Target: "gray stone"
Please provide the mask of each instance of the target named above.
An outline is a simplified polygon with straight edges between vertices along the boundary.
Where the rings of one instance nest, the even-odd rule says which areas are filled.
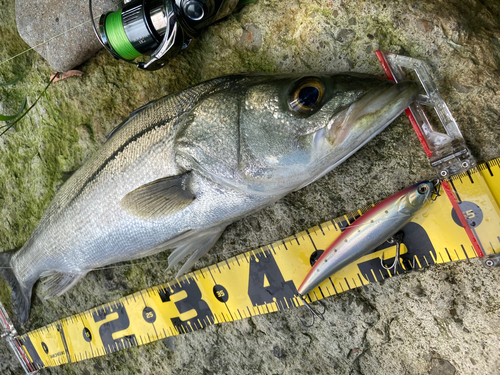
[[[55,0],[16,0],[16,20],[19,34],[29,46],[35,49],[49,64],[55,71],[64,72],[79,65],[94,55],[102,47],[95,35],[91,25],[88,1],[72,0],[65,1]],[[93,0],[93,13],[97,28],[100,15],[104,12],[116,9],[116,1],[110,0]]]
[[[86,74],[55,83],[27,117],[0,139],[0,250],[18,248],[27,240],[63,179],[62,173],[77,169],[105,140],[105,135],[132,111],[150,101],[211,78],[236,72],[261,71],[278,73],[349,70],[384,75],[372,51],[379,49],[404,53],[429,61],[435,79],[477,160],[483,162],[500,156],[500,71],[500,4],[495,0],[416,0],[393,2],[378,0],[257,0],[234,15],[206,29],[188,51],[169,62],[164,69],[150,74],[112,58],[103,49],[80,68]],[[476,259],[435,266],[326,299],[326,320],[306,330],[297,319],[307,312],[302,308],[227,323],[103,357],[46,370],[50,374],[334,374],[423,374],[439,370],[441,358],[446,369],[461,375],[499,373],[500,321],[499,269],[488,270]],[[402,188],[434,175],[407,119],[402,117],[337,169],[264,210],[231,225],[198,268],[272,242],[388,196]],[[32,311],[29,321],[18,329],[23,333],[140,290],[172,280],[177,270],[166,270],[166,252],[129,266],[91,272],[73,289],[61,297],[43,300],[38,285],[34,290]],[[25,77],[14,87],[0,88],[0,113],[14,113],[26,95],[31,104],[47,82],[53,69],[32,51],[9,63],[0,65],[1,82],[6,82],[25,71]],[[0,0],[1,57],[13,56],[27,48],[15,32],[14,0]],[[18,375],[22,371],[4,341],[0,340],[0,374]],[[261,32],[261,46],[254,51],[241,41],[250,24]],[[8,290],[0,283],[0,300],[9,301]],[[337,39],[340,30],[353,30],[345,41]],[[55,122],[50,107],[58,118]]]
[[[435,359],[433,359],[431,364],[432,366],[431,371],[430,369],[429,375],[453,375],[457,372],[456,371],[455,367],[449,362],[443,359],[439,358]]]
[[[243,25],[243,32],[241,36],[241,42],[242,46],[247,49],[255,52],[259,50],[262,46],[262,34],[259,28],[252,24],[248,25]]]

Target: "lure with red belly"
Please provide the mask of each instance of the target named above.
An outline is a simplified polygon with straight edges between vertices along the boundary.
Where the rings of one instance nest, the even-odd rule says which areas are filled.
[[[407,188],[391,196],[374,207],[361,217],[351,226],[346,229],[324,252],[311,269],[298,289],[298,293],[302,296],[306,295],[319,285],[330,276],[374,249],[400,230],[411,220],[413,216],[429,203],[435,186],[432,182],[426,181]]]

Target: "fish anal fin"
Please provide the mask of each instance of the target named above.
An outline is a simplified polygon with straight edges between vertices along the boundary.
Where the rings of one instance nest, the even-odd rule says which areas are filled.
[[[187,189],[190,176],[188,173],[183,175],[168,177],[157,180],[142,186],[129,193],[121,200],[120,204],[123,209],[135,216],[148,219],[153,219],[173,214],[187,207],[196,197]]]
[[[52,297],[61,295],[70,289],[81,279],[86,275],[86,273],[80,274],[72,273],[68,273],[53,271],[49,271],[42,274],[41,276],[44,277],[41,284],[41,292],[45,300]]]
[[[176,277],[178,277],[189,270],[196,262],[199,259],[210,250],[222,234],[225,229],[226,225],[222,225],[203,230],[190,232],[189,235],[181,237],[169,244],[171,247],[175,247],[175,249],[170,255],[168,259],[169,264],[169,268],[173,267],[186,257],[191,254],[191,255],[178,272]]]

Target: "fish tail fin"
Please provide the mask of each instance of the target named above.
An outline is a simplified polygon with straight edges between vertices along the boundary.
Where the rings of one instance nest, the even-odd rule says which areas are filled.
[[[32,288],[34,282],[26,286],[18,280],[11,266],[10,262],[12,257],[16,252],[16,250],[10,250],[12,251],[0,252],[0,276],[8,283],[12,290],[11,296],[12,298],[12,306],[16,315],[23,323],[27,321],[30,311]]]

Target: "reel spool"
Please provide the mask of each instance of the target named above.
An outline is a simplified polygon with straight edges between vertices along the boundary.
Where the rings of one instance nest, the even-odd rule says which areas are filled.
[[[89,0],[90,15],[95,34],[102,45],[114,58],[124,60],[135,65],[141,69],[152,71],[159,69],[164,66],[169,59],[188,47],[191,42],[199,33],[201,29],[232,13],[238,4],[238,0],[126,0],[121,10],[102,14],[99,21],[99,30],[97,30],[92,13],[92,0]],[[148,62],[133,62],[134,59],[144,55],[152,56]]]

